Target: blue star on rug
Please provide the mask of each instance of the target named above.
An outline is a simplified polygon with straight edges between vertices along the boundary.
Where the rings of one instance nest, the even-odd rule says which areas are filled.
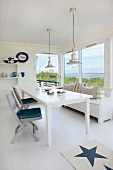
[[[113,170],[113,169],[110,168],[104,165],[107,170]]]
[[[107,159],[107,158],[101,155],[96,153],[97,146],[93,148],[89,149],[85,148],[81,146],[80,147],[82,150],[84,152],[73,157],[87,157],[87,158],[92,166],[93,168],[94,163],[94,159],[97,158],[103,158]],[[110,170],[109,168],[108,170]]]

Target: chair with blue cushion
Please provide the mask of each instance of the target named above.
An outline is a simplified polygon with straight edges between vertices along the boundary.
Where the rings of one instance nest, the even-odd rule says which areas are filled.
[[[13,86],[13,90],[16,97],[23,108],[27,108],[31,105],[33,104],[37,104],[38,101],[34,100],[36,99],[30,98],[21,99],[19,94],[16,88],[14,87]]]
[[[37,126],[31,121],[42,119],[41,109],[39,108],[33,108],[27,109],[29,108],[25,109],[21,108],[16,100],[16,99],[12,91],[10,91],[6,96],[8,102],[13,114],[17,121],[19,125],[16,127],[15,131],[15,135],[12,140],[11,143],[15,143],[14,142],[19,135],[20,135],[23,130],[28,133],[33,137],[35,138],[35,141],[38,141],[38,139],[36,135],[35,134],[35,128],[36,130],[38,129]],[[27,126],[29,122],[32,126],[33,124],[33,132],[29,130],[28,130]]]

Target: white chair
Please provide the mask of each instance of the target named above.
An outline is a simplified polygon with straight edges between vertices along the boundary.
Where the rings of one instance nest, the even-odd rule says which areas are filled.
[[[22,131],[24,131],[31,135],[34,139],[35,138],[36,143],[38,140],[37,136],[34,133],[36,128],[36,130],[38,129],[37,126],[31,121],[42,119],[41,109],[39,108],[24,109],[20,108],[20,107],[17,102],[15,97],[12,91],[10,91],[6,96],[8,102],[13,114],[19,125],[17,126],[15,130],[15,134],[11,142],[11,143],[15,143],[14,142],[19,135],[20,135]],[[32,126],[33,124],[33,131],[32,133],[29,129],[28,131],[27,125],[29,122]]]
[[[16,88],[14,87],[12,87],[15,95],[22,107],[23,108],[27,108],[31,105],[39,103],[37,102],[39,101],[34,100],[36,99],[30,98],[21,99],[19,94]]]

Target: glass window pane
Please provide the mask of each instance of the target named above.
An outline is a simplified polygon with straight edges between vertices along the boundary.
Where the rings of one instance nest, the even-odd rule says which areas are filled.
[[[82,50],[82,82],[87,84],[89,86],[102,86],[100,87],[104,86],[104,44],[98,44],[100,45],[96,45]]]
[[[55,68],[44,68],[47,66],[48,62],[48,55],[46,54],[37,54],[38,58],[37,56],[36,71],[36,78],[38,82],[42,82],[40,81],[44,82],[44,85],[51,86],[58,85],[58,55],[51,55],[51,62],[53,66],[54,64]]]

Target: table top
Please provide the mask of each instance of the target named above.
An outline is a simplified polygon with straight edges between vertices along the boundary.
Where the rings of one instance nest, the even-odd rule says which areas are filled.
[[[79,93],[68,91],[65,90],[66,93],[65,93],[61,95],[57,94],[57,91],[59,91],[59,89],[55,89],[51,90],[54,91],[54,94],[49,94],[43,89],[38,90],[34,90],[29,88],[20,88],[23,92],[35,99],[46,105],[55,105],[62,104],[60,105],[67,104],[71,104],[73,103],[85,101],[85,100],[93,97],[93,96],[80,93]]]

